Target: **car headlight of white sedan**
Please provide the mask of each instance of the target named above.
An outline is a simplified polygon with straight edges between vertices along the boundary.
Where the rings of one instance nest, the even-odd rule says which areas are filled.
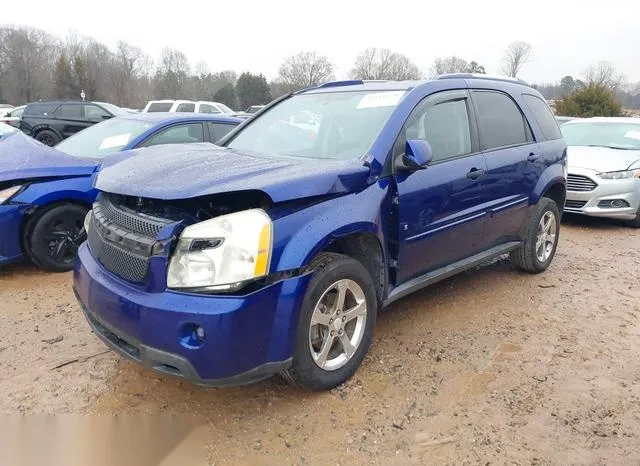
[[[262,277],[268,273],[272,249],[272,221],[263,209],[251,209],[221,216],[188,226],[183,231],[170,260],[167,276],[167,287],[174,289],[200,289],[210,291],[231,291],[244,282]]]
[[[599,173],[598,176],[603,179],[613,180],[616,179],[623,179],[640,178],[640,169],[634,169],[630,170]]]

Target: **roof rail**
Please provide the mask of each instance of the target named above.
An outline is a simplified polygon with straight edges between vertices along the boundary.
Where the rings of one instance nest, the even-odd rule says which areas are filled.
[[[318,88],[338,87],[343,86],[360,85],[364,84],[364,80],[344,80],[340,81],[331,81],[320,84],[315,88]]]
[[[446,73],[438,76],[437,80],[444,79],[480,79],[497,81],[510,82],[524,85],[529,86],[529,84],[522,79],[501,75],[495,75],[475,73]]]

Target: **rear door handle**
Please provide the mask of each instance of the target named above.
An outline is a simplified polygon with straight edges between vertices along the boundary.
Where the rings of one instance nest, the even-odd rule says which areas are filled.
[[[540,154],[530,153],[527,158],[528,161],[533,162],[537,160],[540,156],[538,155]]]
[[[470,179],[474,179],[474,180],[480,177],[484,174],[484,170],[482,169],[473,168],[467,173],[466,177]]]

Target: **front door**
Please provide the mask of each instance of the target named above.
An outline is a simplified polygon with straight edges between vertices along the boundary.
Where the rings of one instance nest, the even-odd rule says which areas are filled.
[[[427,97],[412,112],[394,148],[393,157],[402,157],[406,140],[415,139],[424,139],[432,146],[433,160],[427,169],[406,173],[395,174],[399,195],[399,237],[396,285],[433,270],[472,255],[480,251],[486,211],[486,193],[482,186],[484,174],[487,168],[484,156],[480,153],[474,114],[468,92],[461,90],[438,93]]]

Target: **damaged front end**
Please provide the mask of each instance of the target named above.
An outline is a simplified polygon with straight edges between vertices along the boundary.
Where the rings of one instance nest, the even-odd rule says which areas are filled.
[[[265,286],[291,274],[270,274],[270,264],[273,247],[273,233],[272,218],[287,214],[324,200],[327,196],[275,203],[264,192],[254,190],[217,194],[193,199],[161,200],[107,193],[100,193],[85,221],[89,248],[95,259],[108,271],[135,286],[153,292],[160,292],[166,289],[192,293],[205,294],[248,292]]]

